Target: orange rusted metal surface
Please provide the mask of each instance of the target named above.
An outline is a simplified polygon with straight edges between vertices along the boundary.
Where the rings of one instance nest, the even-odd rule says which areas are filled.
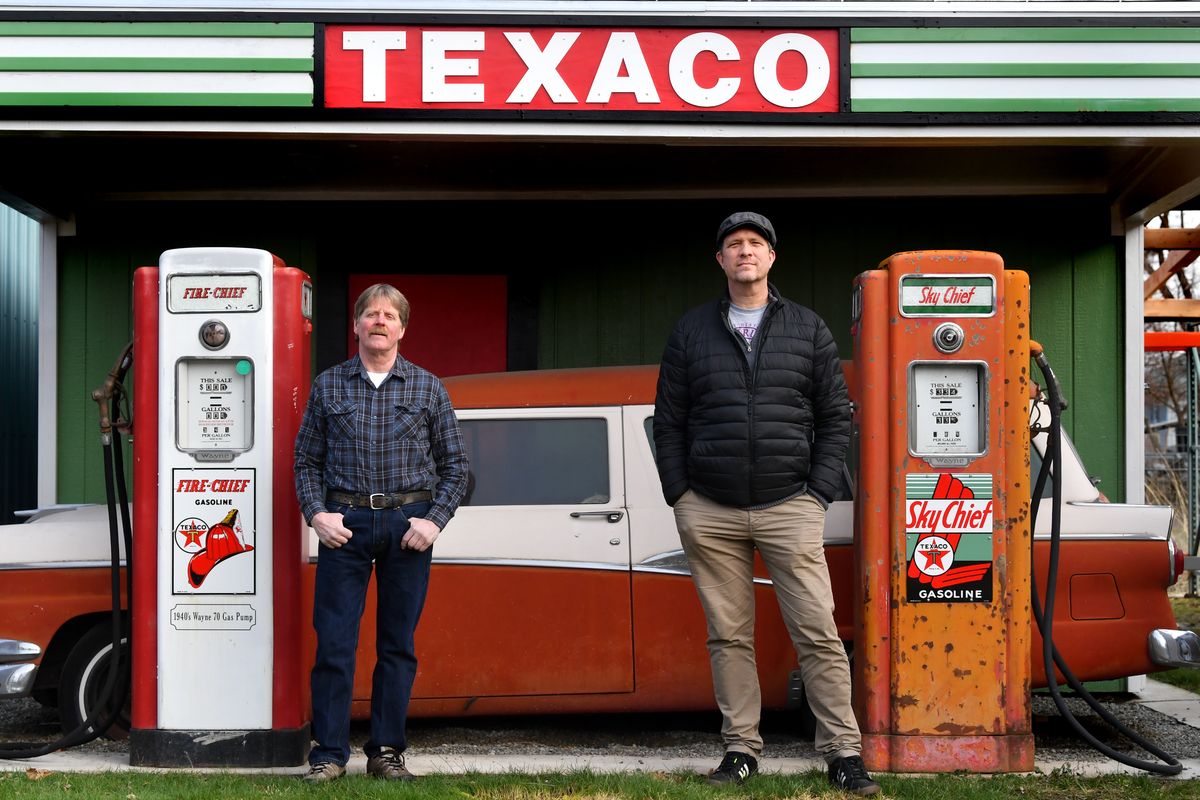
[[[859,476],[854,503],[856,529],[872,533],[855,536],[854,600],[855,621],[854,698],[856,715],[864,735],[885,736],[891,729],[891,672],[890,621],[893,602],[891,577],[893,569],[889,538],[886,534],[891,506],[891,468],[886,457],[888,451],[890,390],[887,351],[887,272],[875,269],[856,278],[854,293],[854,375],[857,388],[854,422],[858,432],[855,442]],[[863,402],[864,396],[877,399],[873,402]]]
[[[531,407],[590,406],[649,404],[654,402],[658,365],[641,365],[600,368],[552,370],[482,374],[447,378],[444,382],[455,409]]]
[[[856,280],[855,364],[860,386],[857,416],[862,454],[856,516],[857,587],[856,699],[868,768],[884,771],[1025,771],[1034,766],[1029,704],[1029,610],[1028,449],[1026,427],[1028,352],[1028,280],[1023,274],[1006,272],[998,255],[972,251],[918,251],[898,254]],[[963,447],[918,441],[914,406],[923,400],[931,419],[946,420],[941,383],[920,384],[921,398],[914,390],[914,363],[931,372],[975,376],[987,388],[976,403],[987,424],[977,445]],[[947,320],[961,326],[963,345],[957,352],[943,353],[934,344],[934,331]],[[959,384],[947,380],[944,391],[960,392],[953,408],[970,418],[971,377]],[[955,423],[953,436],[971,437],[973,426]],[[925,518],[925,508],[946,510]],[[919,546],[928,560],[919,562]]]
[[[541,408],[654,404],[659,365],[645,365],[491,373],[449,377],[443,380],[455,409],[536,407]],[[842,366],[852,397],[855,390],[855,378],[850,361],[843,361]]]
[[[1033,764],[1030,699],[1031,560],[1032,556],[1030,454],[1027,401],[1032,382],[1029,378],[1030,363],[1029,278],[1024,271],[1004,270],[1004,341],[1002,351],[1002,409],[1003,481],[996,479],[1003,496],[995,517],[997,536],[997,589],[1004,604],[1003,610],[1006,627],[1006,672],[1004,704],[1005,730],[1022,738],[1029,737],[1028,764]],[[1014,753],[1024,753],[1026,748],[1014,744]]]

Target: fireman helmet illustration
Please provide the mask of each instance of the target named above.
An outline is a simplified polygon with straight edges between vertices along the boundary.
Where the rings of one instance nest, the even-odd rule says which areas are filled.
[[[238,509],[232,509],[221,522],[208,530],[205,549],[193,555],[188,564],[188,582],[194,588],[199,588],[216,565],[235,555],[253,550],[253,546],[241,543],[233,526],[238,513]]]

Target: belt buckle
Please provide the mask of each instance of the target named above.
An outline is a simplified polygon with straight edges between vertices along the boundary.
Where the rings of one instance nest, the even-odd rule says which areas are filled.
[[[369,495],[369,506],[371,510],[386,510],[386,505],[382,505],[376,506],[376,498],[380,498],[381,503],[385,502],[387,496],[383,493],[373,493]]]

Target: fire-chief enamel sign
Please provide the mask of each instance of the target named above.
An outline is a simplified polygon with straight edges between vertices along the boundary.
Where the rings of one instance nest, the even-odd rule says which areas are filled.
[[[173,594],[253,594],[255,590],[255,469],[214,469],[172,469],[173,493],[173,551],[172,582]]]

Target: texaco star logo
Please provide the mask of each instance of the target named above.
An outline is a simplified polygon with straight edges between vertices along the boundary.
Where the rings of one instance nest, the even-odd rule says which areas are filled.
[[[207,523],[196,517],[190,517],[181,521],[176,527],[174,533],[175,542],[177,547],[187,553],[195,553],[204,549],[202,542],[209,527]]]
[[[935,535],[923,538],[916,545],[913,561],[920,572],[932,577],[944,574],[952,566],[954,559],[954,550],[952,545],[943,537]]]

